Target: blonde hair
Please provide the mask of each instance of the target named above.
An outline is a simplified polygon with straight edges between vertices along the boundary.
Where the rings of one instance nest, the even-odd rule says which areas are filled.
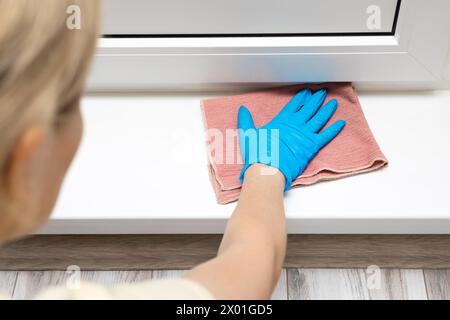
[[[4,167],[8,154],[16,141],[28,126],[36,123],[54,121],[59,110],[78,97],[83,90],[87,71],[95,48],[96,39],[99,31],[100,0],[0,0],[0,170]],[[80,29],[69,29],[67,23],[71,16],[68,8],[74,5],[80,9]]]

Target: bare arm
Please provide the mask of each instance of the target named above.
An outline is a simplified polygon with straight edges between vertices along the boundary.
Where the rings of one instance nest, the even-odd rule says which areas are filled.
[[[218,299],[269,299],[279,277],[284,259],[286,248],[286,231],[283,201],[284,176],[277,170],[272,169],[273,175],[261,174],[261,168],[269,169],[264,164],[253,164],[245,173],[245,178],[238,204],[228,224],[218,252],[217,257],[198,266],[189,272],[186,277],[202,284]]]
[[[244,165],[241,173],[245,173],[239,202],[229,222],[218,253],[217,257],[193,269],[187,277],[204,285],[218,299],[269,299],[280,274],[286,250],[286,229],[283,202],[283,190],[288,190],[294,179],[304,171],[307,165],[320,150],[339,134],[346,123],[340,119],[321,131],[337,109],[337,100],[332,99],[321,108],[327,94],[325,88],[313,93],[308,89],[303,89],[295,95],[277,115],[268,123],[260,128],[256,128],[250,111],[244,106],[240,107],[238,113],[239,142]],[[277,142],[275,152],[270,154],[273,158],[262,157],[258,152],[264,149],[259,147],[260,139],[250,139],[249,131],[255,137],[276,133],[264,142],[271,144]],[[268,170],[272,171],[272,175],[267,175]],[[260,163],[267,163],[269,167]]]

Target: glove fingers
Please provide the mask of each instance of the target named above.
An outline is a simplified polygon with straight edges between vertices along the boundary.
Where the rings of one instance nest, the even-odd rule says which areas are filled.
[[[302,108],[298,111],[296,116],[299,122],[304,123],[308,121],[317,111],[320,108],[326,97],[327,93],[325,89],[321,89],[315,93],[307,100]]]
[[[238,114],[238,128],[239,142],[242,159],[243,159],[245,163],[248,163],[250,157],[252,160],[252,162],[256,161],[255,157],[256,150],[250,147],[252,143],[256,143],[256,131],[251,113],[245,106],[240,106]],[[253,151],[251,155],[250,151]]]
[[[306,129],[312,132],[318,132],[329,120],[335,112],[337,108],[337,101],[336,99],[332,99],[326,104],[322,107],[319,110],[307,123],[306,125]]]
[[[323,148],[326,145],[332,140],[339,134],[346,124],[344,120],[339,120],[334,123],[322,131],[318,136],[318,140],[319,148]]]
[[[243,130],[254,129],[255,129],[255,127],[252,116],[250,112],[245,106],[241,106],[239,109],[238,114],[238,128]]]
[[[305,103],[310,97],[311,95],[311,90],[307,88],[305,88],[297,93],[286,105],[280,112],[279,114],[285,114],[294,113],[298,111]]]

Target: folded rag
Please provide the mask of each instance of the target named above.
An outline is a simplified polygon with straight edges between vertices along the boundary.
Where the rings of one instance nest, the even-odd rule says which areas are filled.
[[[371,131],[365,118],[355,91],[350,83],[324,83],[322,84],[307,84],[282,87],[256,92],[221,98],[204,100],[201,104],[205,126],[207,130],[207,144],[209,164],[209,173],[218,203],[224,204],[237,200],[239,196],[241,185],[239,179],[240,170],[243,166],[237,138],[237,118],[239,106],[244,105],[250,110],[257,128],[269,122],[294,95],[300,90],[307,87],[314,91],[326,87],[328,94],[324,104],[334,98],[338,100],[338,109],[329,121],[327,125],[341,119],[346,120],[346,126],[339,135],[317,154],[300,177],[294,180],[291,186],[312,184],[324,180],[330,180],[378,169],[386,165],[388,161],[381,151]]]

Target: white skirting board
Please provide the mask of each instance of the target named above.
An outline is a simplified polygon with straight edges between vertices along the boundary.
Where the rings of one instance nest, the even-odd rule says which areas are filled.
[[[85,121],[85,133],[81,147],[65,181],[61,195],[48,225],[39,233],[56,234],[135,234],[158,233],[221,233],[236,204],[217,205],[207,172],[203,126],[199,104],[202,98],[223,95],[194,93],[164,94],[115,94],[91,95],[83,98],[83,110]],[[287,193],[285,204],[289,233],[357,233],[450,234],[450,91],[385,92],[360,92],[360,100],[371,128],[381,147],[390,162],[389,166],[379,171],[292,190]]]

